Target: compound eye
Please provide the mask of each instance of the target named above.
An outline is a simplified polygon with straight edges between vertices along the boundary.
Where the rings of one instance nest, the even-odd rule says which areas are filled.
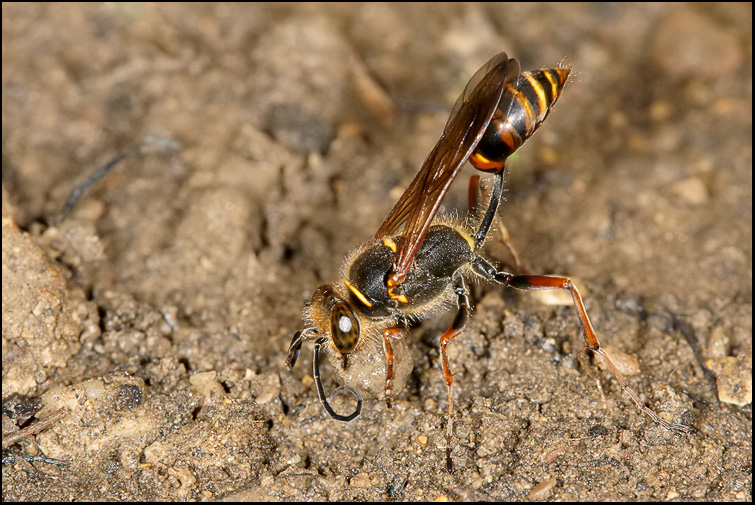
[[[343,354],[347,354],[354,350],[359,340],[360,334],[359,323],[350,307],[344,303],[338,303],[333,308],[331,312],[331,331],[333,342],[338,350]]]

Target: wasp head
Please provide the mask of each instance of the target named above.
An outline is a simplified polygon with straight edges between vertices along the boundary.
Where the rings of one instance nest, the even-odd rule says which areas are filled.
[[[313,362],[313,375],[319,391],[322,387],[319,370],[319,351],[323,349],[333,367],[339,381],[357,396],[361,409],[361,395],[356,391],[360,391],[371,397],[383,398],[386,394],[386,376],[391,375],[392,387],[399,391],[405,386],[413,366],[413,360],[410,351],[402,339],[384,336],[382,330],[396,326],[396,317],[369,317],[351,303],[331,285],[323,285],[314,292],[309,303],[304,307],[303,316],[308,328],[297,333],[291,343],[287,363],[290,369],[295,363],[304,340],[315,340],[315,354]],[[344,420],[345,416],[334,415],[322,393],[320,400],[333,418]],[[388,374],[389,365],[385,345],[389,345],[393,359],[392,372]],[[390,343],[386,344],[384,340],[390,338]]]

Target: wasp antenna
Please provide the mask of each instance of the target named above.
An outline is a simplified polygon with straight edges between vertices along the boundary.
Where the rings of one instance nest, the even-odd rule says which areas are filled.
[[[317,330],[314,328],[306,328],[306,329],[297,331],[294,335],[289,347],[288,354],[286,361],[286,365],[289,370],[293,368],[298,359],[301,347],[304,341],[304,340],[312,338],[317,335]]]
[[[349,416],[338,415],[329,403],[325,395],[319,371],[319,354],[321,345],[325,342],[325,339],[320,339],[314,344],[313,365],[313,376],[315,381],[319,399],[328,414],[334,419],[340,421],[347,422],[351,421],[361,415],[362,410],[363,400],[359,392],[350,386],[342,386],[333,391],[330,397],[332,399],[334,395],[343,390],[349,391],[354,394],[357,400],[357,407]]]
[[[361,396],[357,390],[352,387],[347,385],[344,385],[337,388],[332,392],[330,396],[330,400],[332,401],[333,397],[341,391],[348,391],[352,393],[356,397],[357,401],[357,406],[353,414],[352,413],[346,421],[352,420],[360,415],[362,410],[363,400]]]
[[[306,331],[298,330],[294,335],[289,347],[288,354],[286,361],[286,365],[289,370],[293,368],[298,358],[300,351],[302,345],[304,340],[304,334]]]

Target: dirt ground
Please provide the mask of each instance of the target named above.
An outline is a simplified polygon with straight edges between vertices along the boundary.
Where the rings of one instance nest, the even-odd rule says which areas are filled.
[[[752,4],[187,4],[2,4],[2,192],[3,437],[65,407],[63,419],[3,450],[2,500],[752,500]],[[451,106],[474,70],[502,49],[528,69],[572,64],[574,74],[545,124],[510,162],[502,216],[528,269],[576,278],[599,338],[620,358],[631,387],[663,418],[695,428],[689,436],[670,432],[641,415],[594,358],[576,359],[583,342],[573,308],[560,297],[474,285],[476,312],[466,331],[448,347],[455,378],[454,474],[445,471],[446,390],[439,361],[438,338],[454,314],[438,315],[415,329],[408,339],[416,367],[394,407],[366,398],[362,416],[347,424],[330,419],[319,402],[311,374],[312,348],[307,343],[293,371],[284,366],[289,341],[302,324],[301,307],[318,285],[335,281],[347,251],[371,238],[440,135]],[[96,183],[66,218],[56,218],[70,192],[98,167],[148,136],[159,136]],[[466,212],[467,167],[444,202],[445,209]],[[485,255],[502,266],[512,264],[505,249],[493,240]],[[335,387],[331,366],[322,366],[326,391]],[[346,412],[349,400],[336,398],[335,408]],[[25,461],[21,454],[63,461]]]

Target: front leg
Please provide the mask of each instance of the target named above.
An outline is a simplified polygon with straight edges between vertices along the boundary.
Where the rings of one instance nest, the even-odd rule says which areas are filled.
[[[392,338],[396,339],[403,338],[405,332],[404,328],[394,327],[393,327],[382,330],[384,352],[387,360],[386,368],[385,387],[385,399],[388,408],[392,408],[393,367],[395,359],[394,356],[389,339]]]

